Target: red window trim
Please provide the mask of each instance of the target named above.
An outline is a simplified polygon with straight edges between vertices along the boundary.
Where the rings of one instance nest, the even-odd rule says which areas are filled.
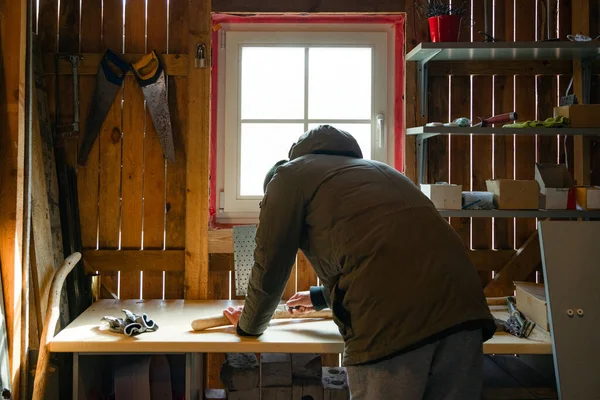
[[[404,163],[405,123],[404,112],[405,108],[404,101],[404,51],[405,47],[404,40],[404,27],[406,14],[366,14],[360,15],[324,14],[247,14],[249,15],[213,13],[212,18],[213,31],[211,48],[215,49],[218,42],[218,32],[222,23],[352,23],[389,24],[393,25],[395,33],[395,54],[394,67],[395,71],[394,130],[394,167],[401,172],[404,172]],[[210,191],[209,208],[211,226],[216,227],[215,221],[216,215],[216,206],[217,132],[218,80],[218,51],[212,51],[211,80],[210,164]]]

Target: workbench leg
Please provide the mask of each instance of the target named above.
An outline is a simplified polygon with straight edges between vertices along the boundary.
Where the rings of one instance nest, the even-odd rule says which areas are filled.
[[[73,359],[72,382],[72,392],[73,400],[78,400],[79,398],[79,353],[73,353]]]
[[[185,396],[186,400],[202,400],[204,396],[204,378],[205,380],[204,371],[204,353],[187,353],[186,356],[186,389],[185,387],[186,394]]]

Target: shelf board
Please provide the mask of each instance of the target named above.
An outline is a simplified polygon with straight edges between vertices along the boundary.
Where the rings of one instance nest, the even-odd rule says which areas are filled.
[[[542,219],[547,218],[600,218],[600,210],[583,211],[579,210],[438,210],[443,217],[455,217],[468,218],[472,217],[499,218],[538,218]]]
[[[467,42],[448,42],[438,43],[424,42],[419,44],[406,55],[406,61],[420,61],[424,60],[435,61],[465,61],[488,60],[570,60],[578,58],[594,57],[600,54],[600,41],[584,42],[555,41],[553,42],[498,42],[494,43],[480,42],[471,43]]]
[[[542,135],[548,136],[567,135],[600,136],[600,128],[520,128],[470,127],[429,127],[423,126],[406,129],[407,135],[427,135],[431,136],[440,135],[472,135],[519,135],[523,136]]]

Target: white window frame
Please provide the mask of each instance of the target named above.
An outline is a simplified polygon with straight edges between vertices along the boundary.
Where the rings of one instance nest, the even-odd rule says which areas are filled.
[[[382,24],[340,24],[336,25],[308,24],[290,26],[285,24],[237,24],[230,24],[232,27],[224,27],[219,39],[219,86],[217,136],[217,172],[218,204],[217,221],[223,223],[255,223],[258,217],[260,197],[239,197],[240,161],[240,131],[241,121],[239,117],[240,107],[240,59],[241,49],[243,45],[294,46],[367,46],[373,48],[373,91],[371,117],[372,131],[372,149],[371,158],[384,162],[393,161],[394,87],[394,37],[392,28]],[[310,123],[331,122],[331,123],[366,122],[362,120],[309,120],[303,119],[296,122]],[[277,120],[277,122],[287,122],[290,120]],[[379,114],[383,116],[383,120],[378,119]]]

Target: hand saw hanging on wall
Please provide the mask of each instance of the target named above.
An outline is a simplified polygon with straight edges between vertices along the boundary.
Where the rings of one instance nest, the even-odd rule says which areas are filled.
[[[100,63],[97,73],[97,79],[91,105],[85,128],[84,136],[80,147],[78,157],[78,163],[83,166],[87,161],[89,154],[100,131],[103,123],[109,111],[129,69],[129,64],[111,50],[107,50],[104,55]]]
[[[155,51],[144,56],[138,61],[131,65],[137,80],[142,90],[156,130],[165,158],[170,162],[175,162],[175,156],[170,115],[167,97],[165,72],[157,53]]]

